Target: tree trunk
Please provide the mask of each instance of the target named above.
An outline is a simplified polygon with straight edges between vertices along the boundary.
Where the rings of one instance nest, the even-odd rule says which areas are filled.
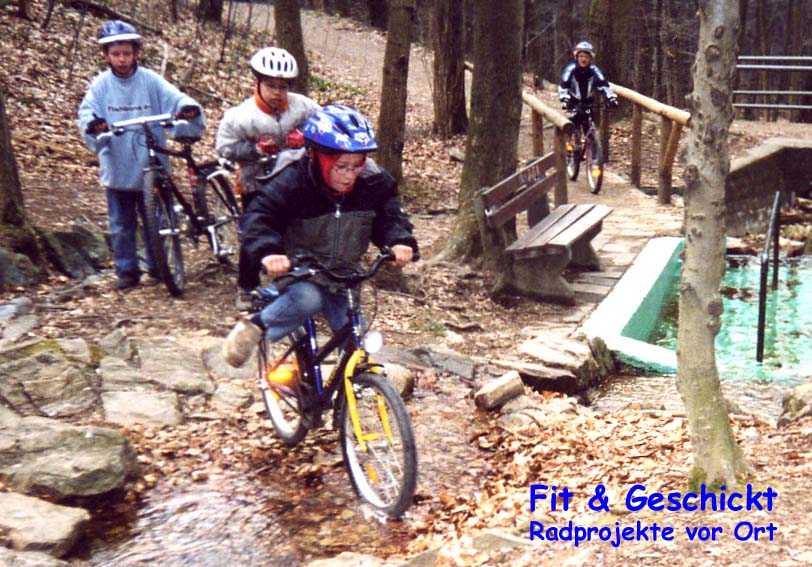
[[[476,196],[482,187],[491,186],[516,170],[518,137],[521,114],[521,35],[523,16],[523,0],[480,0],[474,15],[473,76],[471,98],[471,110],[459,198],[459,212],[454,234],[446,254],[453,258],[470,259],[484,254],[487,262],[496,268],[499,279],[496,289],[503,289],[512,278],[510,267],[504,263],[504,240],[501,234],[486,229],[484,224],[477,221]]]
[[[368,8],[370,23],[371,26],[381,30],[385,30],[387,26],[388,16],[388,0],[368,0]]]
[[[224,0],[199,0],[197,7],[196,14],[199,20],[206,22],[213,22],[219,24],[222,22],[222,16],[224,4]]]
[[[18,11],[17,13],[20,18],[31,19],[30,15],[31,1],[29,0],[18,0]]]
[[[462,46],[463,23],[462,0],[435,0],[433,24],[434,50],[433,66],[434,130],[443,138],[466,132],[468,122],[465,99],[465,74]]]
[[[299,0],[275,0],[274,5],[274,13],[275,29],[279,46],[290,52],[297,61],[299,72],[297,77],[293,82],[293,91],[307,95],[309,90],[309,67],[305,50],[302,30]]]
[[[24,209],[23,198],[16,159],[11,141],[11,135],[7,119],[5,106],[4,93],[0,89],[0,247],[4,247],[15,252],[27,255],[36,263],[40,257],[40,253],[35,232],[29,221]]]
[[[379,149],[375,157],[398,181],[402,176],[402,156],[404,144],[408,73],[412,32],[415,10],[415,0],[393,0],[390,5],[386,47],[385,50],[380,113],[378,123],[378,137]]]
[[[703,483],[712,487],[735,485],[739,476],[750,470],[733,435],[721,389],[715,354],[715,338],[719,330],[722,307],[720,284],[725,269],[724,188],[730,165],[727,136],[734,115],[731,92],[737,56],[738,11],[734,3],[723,0],[706,0],[699,3],[698,16],[700,21],[699,42],[693,71],[694,89],[688,101],[692,119],[687,137],[688,163],[685,174],[685,193],[686,245],[679,303],[677,385],[686,409],[692,445],[693,461],[690,483],[692,489]]]

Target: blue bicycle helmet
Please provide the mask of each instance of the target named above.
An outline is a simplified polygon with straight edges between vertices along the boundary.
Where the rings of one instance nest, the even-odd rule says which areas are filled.
[[[343,105],[329,105],[311,115],[303,127],[303,134],[305,140],[317,150],[326,153],[364,153],[377,151],[378,147],[373,129],[365,116],[353,109]]]
[[[142,38],[131,24],[120,20],[112,20],[103,25],[98,35],[98,43],[104,45],[119,42],[132,42],[140,45]]]

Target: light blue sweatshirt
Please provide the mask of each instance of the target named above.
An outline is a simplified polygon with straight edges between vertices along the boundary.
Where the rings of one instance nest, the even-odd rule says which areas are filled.
[[[173,115],[186,105],[200,106],[195,100],[184,94],[154,71],[138,66],[134,74],[126,79],[116,77],[109,68],[96,76],[80,104],[78,112],[78,126],[88,148],[99,156],[100,164],[99,180],[104,187],[127,190],[141,190],[143,180],[143,169],[148,159],[143,133],[139,128],[129,128],[124,134],[97,140],[94,135],[85,134],[86,126],[96,117],[104,118],[109,125],[123,120],[167,113]],[[201,107],[201,114],[187,125],[178,126],[171,133],[176,136],[198,136],[204,131],[206,124]],[[155,124],[152,128],[161,146],[166,146],[166,137],[162,127]],[[160,155],[164,165],[169,167],[168,156]]]

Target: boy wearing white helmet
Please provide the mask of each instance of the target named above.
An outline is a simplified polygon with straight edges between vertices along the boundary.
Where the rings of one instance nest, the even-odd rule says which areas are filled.
[[[108,130],[111,123],[147,116],[168,113],[188,120],[189,124],[174,128],[174,135],[196,136],[204,131],[206,123],[199,104],[153,71],[138,66],[142,38],[135,28],[127,22],[112,20],[103,25],[98,36],[98,41],[109,67],[94,78],[78,109],[78,125],[89,149],[98,155],[100,164],[99,176],[106,193],[116,275],[118,279],[115,285],[116,289],[128,289],[138,285],[141,275],[136,243],[137,213],[144,217],[143,184],[143,169],[148,159],[146,146],[138,140],[137,131],[129,130],[119,136],[98,138],[98,135]],[[149,248],[145,247],[148,274],[157,273]],[[153,131],[161,147],[165,145],[166,139],[163,129],[156,127]],[[160,155],[165,167],[169,167],[168,157]]]
[[[216,139],[216,148],[220,156],[238,163],[240,167],[238,192],[242,194],[243,207],[246,208],[258,189],[257,175],[261,175],[272,168],[274,164],[260,158],[275,156],[281,149],[301,147],[304,141],[299,130],[313,113],[321,107],[305,95],[289,92],[291,82],[298,74],[298,66],[294,57],[286,50],[275,47],[265,47],[254,54],[249,62],[255,78],[255,91],[252,97],[245,100],[238,106],[228,109],[225,113],[219,127]],[[240,249],[237,306],[239,310],[247,310],[251,306],[250,292],[260,284],[259,272],[250,267],[244,251]]]

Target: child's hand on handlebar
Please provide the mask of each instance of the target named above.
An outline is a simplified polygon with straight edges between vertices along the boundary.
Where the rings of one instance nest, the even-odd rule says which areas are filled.
[[[272,254],[264,257],[261,262],[268,275],[272,277],[277,277],[290,271],[292,265],[288,256],[280,254]]]
[[[395,258],[393,263],[398,266],[403,266],[408,263],[412,261],[414,252],[412,248],[408,246],[399,244],[391,247],[391,251]]]

